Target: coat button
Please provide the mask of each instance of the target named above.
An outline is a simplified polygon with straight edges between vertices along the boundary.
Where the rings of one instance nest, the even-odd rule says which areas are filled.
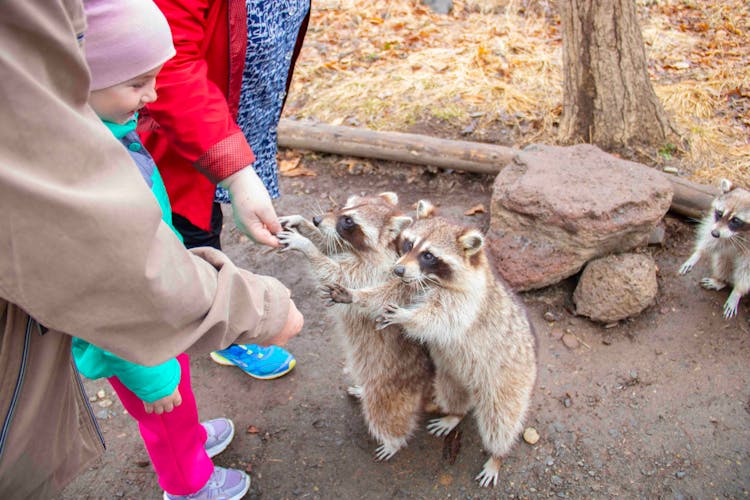
[[[142,146],[141,144],[137,142],[133,142],[128,145],[128,148],[130,151],[137,152],[141,150]]]

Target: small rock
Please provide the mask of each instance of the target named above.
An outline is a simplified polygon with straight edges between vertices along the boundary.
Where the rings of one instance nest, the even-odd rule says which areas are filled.
[[[563,344],[570,349],[577,349],[580,345],[580,343],[578,339],[573,335],[569,334],[565,334],[562,338]]]
[[[686,475],[686,472],[684,471],[678,471],[675,473],[675,477],[679,479],[683,479]]]
[[[668,167],[664,167],[663,170],[666,173],[677,174],[679,171],[676,167],[670,166],[666,166]]]
[[[105,408],[106,408],[112,405],[114,403],[110,400],[108,399],[105,399],[101,400],[97,403],[100,407]]]
[[[99,389],[101,390],[97,391],[96,395],[98,399],[102,399],[106,397],[106,393],[103,389]]]
[[[536,429],[532,427],[529,427],[524,430],[523,437],[524,441],[532,445],[537,443],[539,441],[540,437]]]
[[[554,312],[550,311],[546,311],[543,316],[546,321],[550,322],[554,322],[558,320],[558,317]]]
[[[554,340],[558,340],[562,339],[564,334],[563,333],[562,329],[561,329],[557,327],[551,329],[550,333],[550,337],[554,339]]]
[[[97,399],[97,395],[91,395],[93,396],[89,396],[89,401],[92,402],[96,402],[98,398]]]

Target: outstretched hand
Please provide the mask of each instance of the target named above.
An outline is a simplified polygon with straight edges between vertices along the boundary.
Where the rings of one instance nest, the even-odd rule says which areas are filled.
[[[233,209],[234,220],[238,229],[249,237],[255,242],[273,247],[279,247],[279,241],[274,235],[281,230],[281,226],[267,190],[261,180],[250,165],[221,181],[220,185],[229,191]]]

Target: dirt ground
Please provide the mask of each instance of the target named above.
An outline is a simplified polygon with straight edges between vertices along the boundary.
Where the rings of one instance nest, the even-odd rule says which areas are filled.
[[[443,456],[443,442],[421,429],[399,453],[386,464],[374,461],[375,442],[369,437],[357,402],[346,395],[341,348],[304,261],[296,254],[270,253],[239,236],[228,217],[224,237],[225,250],[238,264],[259,273],[276,276],[288,286],[306,319],[304,331],[287,346],[299,362],[293,373],[274,381],[256,381],[234,368],[216,365],[205,355],[192,356],[193,382],[202,419],[230,416],[238,428],[233,444],[214,461],[219,465],[251,471],[252,485],[248,498],[264,499],[497,498],[613,498],[742,498],[750,492],[750,318],[746,298],[736,319],[725,321],[720,314],[727,293],[702,290],[697,283],[707,268],[704,261],[687,277],[676,272],[691,251],[693,225],[670,214],[665,220],[666,244],[649,248],[659,266],[659,301],[636,318],[607,328],[571,314],[575,277],[543,290],[521,294],[539,334],[539,377],[527,423],[541,435],[534,446],[520,440],[505,459],[496,489],[481,489],[473,479],[486,459],[471,417],[461,424],[461,448],[454,463]],[[283,177],[278,214],[315,214],[354,193],[398,192],[405,207],[421,198],[431,199],[445,212],[460,214],[481,202],[488,209],[492,178],[374,162],[342,161],[336,157],[308,156],[302,162],[316,177]],[[135,426],[105,381],[85,381],[88,394],[106,393],[91,404],[109,446],[104,458],[68,486],[60,498],[159,498],[161,493]],[[559,339],[560,332],[576,336],[579,346],[570,348]],[[488,221],[487,213],[464,218],[484,229]]]

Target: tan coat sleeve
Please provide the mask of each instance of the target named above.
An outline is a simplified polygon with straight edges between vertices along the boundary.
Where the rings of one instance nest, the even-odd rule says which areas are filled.
[[[69,8],[73,0],[35,2],[7,0],[0,18],[0,103],[0,229],[0,297],[19,306],[49,328],[77,336],[136,363],[155,364],[191,348],[207,351],[222,348],[234,341],[265,342],[278,333],[287,318],[289,292],[279,281],[238,269],[223,253],[205,248],[188,252],[161,219],[160,209],[125,150],[104,127],[86,103],[90,79],[75,36],[83,30],[83,20]]]

